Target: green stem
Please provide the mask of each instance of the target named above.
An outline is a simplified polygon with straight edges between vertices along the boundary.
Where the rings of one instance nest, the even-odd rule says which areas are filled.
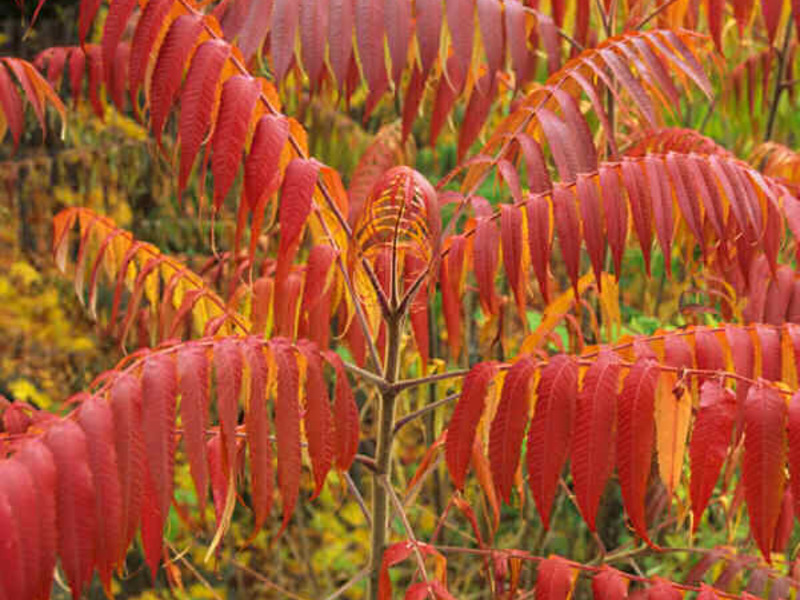
[[[387,332],[387,352],[384,377],[387,387],[383,389],[379,398],[378,421],[378,428],[376,444],[375,467],[372,484],[372,520],[369,598],[378,600],[378,582],[386,541],[386,533],[388,526],[388,496],[386,488],[381,482],[382,478],[390,482],[391,453],[396,399],[399,391],[391,385],[398,380],[400,363],[399,359],[403,320],[403,316],[394,314],[386,320]]]

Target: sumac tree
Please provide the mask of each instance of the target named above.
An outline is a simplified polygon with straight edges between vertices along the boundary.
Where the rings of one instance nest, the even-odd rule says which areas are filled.
[[[602,597],[761,594],[784,599],[799,582],[788,549],[800,494],[800,292],[795,265],[800,218],[796,153],[774,140],[777,124],[791,122],[797,5],[779,0],[712,2],[456,0],[115,0],[80,2],[77,45],[45,49],[33,62],[0,58],[0,130],[20,144],[27,101],[44,130],[48,105],[69,116],[58,94],[69,89],[75,107],[85,96],[100,119],[111,110],[129,113],[152,129],[153,151],[175,164],[178,201],[194,206],[205,222],[232,216],[236,228],[201,274],[86,207],[68,207],[54,217],[53,256],[91,315],[129,354],[74,398],[72,411],[58,416],[16,403],[0,404],[0,599],[49,597],[56,568],[77,599],[96,573],[107,593],[137,538],[154,578],[165,553],[163,535],[174,498],[176,456],[187,461],[200,511],[211,498],[217,520],[208,556],[223,543],[237,504],[248,504],[256,533],[277,513],[283,534],[304,494],[306,461],[313,500],[336,470],[362,504],[371,528],[369,564],[330,597],[349,594],[366,580],[369,598],[392,597],[391,568],[406,562],[405,597],[567,598],[573,592]],[[311,154],[302,114],[316,105],[355,113],[374,126],[391,113],[400,120],[380,133],[358,166],[349,194],[338,171]],[[456,124],[455,165],[434,184],[435,173],[400,165],[408,138],[436,147],[450,119]],[[443,469],[450,474],[434,533],[422,540],[405,503]],[[428,445],[410,477],[396,477],[396,438],[407,424],[427,420]],[[559,534],[589,540],[595,556],[546,553],[551,527],[569,502],[585,524]],[[700,131],[721,112],[740,128],[743,104],[755,134],[727,149]],[[601,527],[622,506],[634,541],[606,549]],[[661,579],[639,568],[635,558],[677,556],[695,566],[684,578],[672,561]],[[700,546],[721,523],[753,538],[741,548]],[[511,513],[539,537],[499,546],[497,536]],[[441,529],[456,514],[470,527],[468,547],[439,543]],[[481,574],[455,589],[447,576],[453,558],[471,558]],[[653,315],[657,324],[646,333],[631,326],[631,313]],[[370,475],[355,482],[348,474],[356,461]],[[756,134],[767,142],[742,161]],[[688,295],[703,314],[679,310]],[[718,60],[723,51],[741,62]]]

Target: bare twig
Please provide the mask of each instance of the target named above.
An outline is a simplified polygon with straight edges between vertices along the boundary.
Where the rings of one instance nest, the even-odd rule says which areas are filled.
[[[666,0],[664,3],[658,6],[654,9],[639,22],[634,29],[640,30],[648,23],[666,9],[678,0]]]
[[[300,596],[276,584],[260,573],[254,570],[234,559],[231,559],[231,564],[270,588],[275,590],[285,597],[294,600],[311,600],[305,597]]]
[[[353,495],[361,511],[365,518],[367,525],[371,527],[372,522],[370,514],[363,497],[348,472],[344,472],[343,475],[350,491]]]
[[[423,556],[419,549],[419,545],[401,502],[385,476],[379,476],[379,481],[386,491],[395,510],[403,525],[408,541],[412,544],[418,567],[422,576],[424,581],[428,582],[429,580],[426,569]],[[430,589],[428,594],[432,596]]]
[[[459,398],[461,394],[458,392],[445,397],[421,408],[397,420],[392,433],[395,434],[404,426],[410,422],[432,411],[441,406]]]
[[[769,141],[772,136],[778,108],[782,94],[785,88],[783,83],[784,73],[788,56],[789,45],[794,27],[794,23],[790,12],[787,22],[782,46],[778,53],[778,62],[776,80],[772,99],[770,103],[769,114],[765,132],[764,141]]]
[[[369,568],[367,567],[358,572],[356,575],[330,595],[324,600],[335,600],[343,595],[347,591],[352,587],[357,584],[365,578],[369,573]]]

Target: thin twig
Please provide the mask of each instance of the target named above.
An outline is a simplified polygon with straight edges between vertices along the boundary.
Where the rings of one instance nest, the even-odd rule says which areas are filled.
[[[344,472],[343,475],[350,491],[353,495],[359,507],[365,518],[367,524],[370,528],[372,523],[370,514],[363,497],[348,472]],[[369,572],[369,568],[365,571]]]
[[[640,21],[634,29],[637,30],[641,30],[643,27],[667,8],[676,2],[678,0],[668,0],[654,9],[645,17]]]
[[[362,368],[349,362],[343,361],[345,369],[375,385],[380,389],[381,389],[387,385],[383,377],[371,371]]]
[[[445,397],[437,401],[427,405],[397,420],[392,433],[395,434],[404,426],[410,422],[430,412],[443,405],[451,402],[460,397],[461,393],[458,392]]]
[[[398,393],[412,387],[416,387],[429,384],[448,379],[461,378],[468,374],[469,370],[467,369],[449,371],[425,376],[417,378],[401,380],[394,384],[393,387]]]
[[[339,588],[329,596],[327,596],[325,600],[334,600],[340,597],[349,589],[364,579],[370,572],[368,566],[360,571],[352,578],[341,587]]]
[[[781,96],[784,89],[783,81],[788,51],[794,25],[791,13],[790,13],[786,25],[782,47],[778,52],[778,60],[777,73],[773,95],[770,105],[768,120],[764,138],[765,143],[771,139],[773,131]]]
[[[426,569],[423,555],[419,549],[419,545],[401,502],[385,476],[381,475],[379,478],[380,483],[385,489],[396,512],[402,523],[405,530],[407,539],[412,545],[418,566],[424,581],[428,583],[429,579]],[[427,593],[432,596],[431,589]]]
[[[311,600],[305,597],[300,596],[276,584],[261,574],[234,559],[231,559],[231,564],[248,574],[260,582],[275,590],[286,597],[295,600]]]

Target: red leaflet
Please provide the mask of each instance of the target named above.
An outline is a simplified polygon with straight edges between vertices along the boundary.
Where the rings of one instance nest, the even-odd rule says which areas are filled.
[[[527,201],[528,241],[531,260],[545,304],[549,304],[548,277],[548,266],[550,258],[551,242],[551,229],[552,231],[550,204],[546,196],[534,195],[529,195]]]
[[[724,387],[716,380],[709,380],[702,384],[700,392],[700,407],[696,416],[690,444],[690,468],[691,472],[690,491],[693,515],[693,530],[697,529],[714,488],[730,444],[736,412],[736,403],[733,393]]]
[[[307,362],[305,393],[305,408],[304,421],[306,437],[308,445],[308,454],[311,461],[315,483],[315,488],[312,498],[316,498],[322,489],[331,466],[333,455],[332,440],[332,425],[330,401],[327,390],[327,385],[324,379],[322,361],[316,348],[310,344],[303,344],[301,350]]]
[[[46,432],[44,440],[51,452],[56,471],[56,519],[58,535],[58,548],[61,565],[66,575],[74,600],[80,598],[83,588],[91,579],[95,552],[96,522],[94,494],[95,488],[90,468],[85,435],[81,429],[74,421],[63,420]]]
[[[613,466],[613,431],[616,415],[617,393],[620,368],[617,355],[610,351],[603,351],[593,365],[589,367],[584,377],[581,391],[578,396],[572,446],[571,465],[575,495],[582,515],[591,530],[595,531],[595,517],[600,499]]]
[[[784,3],[776,0],[761,0],[762,15],[765,23],[770,44],[774,43]]]
[[[300,2],[296,0],[275,0],[270,30],[271,41],[270,46],[275,74],[275,81],[282,82],[288,71],[294,54],[296,32],[298,24]]]
[[[96,520],[95,557],[99,575],[107,594],[110,595],[112,571],[119,558],[119,549],[122,538],[122,500],[117,458],[114,445],[114,426],[112,409],[106,400],[93,396],[83,402],[78,413],[78,422],[86,437],[90,469],[93,475],[95,490],[95,516]]]
[[[100,48],[95,45],[87,45],[86,50],[89,70],[88,77],[88,85],[89,97],[94,113],[102,122],[104,118],[105,106],[100,96],[100,87],[102,80],[102,64],[100,54]],[[42,123],[44,123],[42,114]]]
[[[571,593],[574,581],[573,572],[566,560],[559,556],[555,556],[542,561],[539,565],[537,572],[537,577],[535,591],[535,600],[567,600]]]
[[[331,271],[334,267],[336,258],[336,252],[331,246],[319,244],[312,247],[306,261],[305,283],[303,291],[302,307],[304,311],[310,311],[322,300],[331,286]]]
[[[114,444],[116,453],[120,485],[121,501],[122,542],[118,550],[119,559],[123,558],[139,526],[144,476],[145,460],[141,413],[142,391],[140,380],[132,375],[124,374],[117,378],[111,388],[110,399],[114,422]]]
[[[671,246],[674,223],[673,219],[672,192],[668,185],[668,175],[661,160],[649,156],[644,159],[645,170],[647,177],[647,188],[650,192],[657,236],[664,258],[667,277],[671,277]]]
[[[771,387],[757,385],[750,388],[745,404],[745,439],[742,472],[751,530],[753,536],[765,559],[769,562],[785,484],[784,465],[786,450],[786,433],[785,428],[786,406],[781,394]]]
[[[93,20],[103,0],[81,0],[78,22],[78,33],[81,46],[83,46]]]
[[[202,346],[187,345],[178,350],[177,361],[179,382],[181,419],[183,427],[183,443],[197,494],[198,504],[201,510],[205,505],[208,488],[208,470],[207,466],[205,432],[208,425],[209,399],[209,367],[206,351]]]
[[[725,369],[725,360],[722,346],[717,336],[714,332],[707,329],[698,329],[695,333],[695,349],[698,368],[702,370],[721,371]]]
[[[538,119],[557,168],[559,176],[564,184],[575,182],[576,173],[580,170],[578,160],[576,156],[577,148],[572,132],[565,122],[560,119],[556,114],[544,107],[535,112]]]
[[[496,91],[496,80],[487,73],[474,86],[467,105],[459,132],[457,152],[457,160],[461,161],[477,138],[488,116]]]
[[[793,269],[787,265],[783,265],[777,269],[776,276],[769,284],[767,295],[765,316],[764,321],[773,325],[782,325],[791,316],[788,314],[791,301],[793,298],[793,292],[795,281]],[[780,240],[780,234],[776,236]]]
[[[280,267],[281,262],[292,261],[293,249],[299,241],[300,235],[310,214],[312,197],[318,174],[318,165],[315,160],[293,159],[287,167],[281,192],[281,202],[279,216],[281,230],[280,247],[278,260]]]
[[[238,422],[238,412],[239,398],[241,393],[243,366],[242,351],[237,339],[226,338],[215,345],[213,357],[217,394],[217,410],[220,424],[223,455],[221,464],[226,477],[235,469],[236,462],[236,429]]]
[[[77,107],[82,96],[83,80],[86,64],[86,56],[82,49],[73,48],[69,57],[69,69],[70,89],[73,96],[73,107]],[[134,104],[134,108],[138,105]]]
[[[706,250],[702,227],[702,218],[697,197],[694,193],[690,193],[691,189],[685,159],[681,155],[670,153],[665,160],[666,166],[669,173],[676,199],[684,220],[699,244],[704,254]]]
[[[252,535],[256,535],[263,525],[271,510],[274,485],[271,444],[267,405],[268,368],[261,343],[249,337],[243,345],[244,354],[250,369],[250,381],[249,396],[245,416],[251,478],[252,502],[255,515],[254,531]]]
[[[208,466],[216,521],[218,527],[222,525],[224,510],[228,493],[228,489],[230,478],[225,474],[221,463],[221,459],[223,452],[221,440],[221,436],[217,432],[208,440],[206,454],[208,458]]]
[[[24,444],[13,459],[25,468],[30,477],[36,499],[34,505],[30,505],[27,510],[33,514],[38,524],[38,566],[31,587],[32,597],[45,599],[50,597],[53,571],[55,567],[57,538],[55,493],[56,489],[56,472],[52,454],[46,445],[37,439]],[[25,535],[31,536],[34,530],[29,530]]]
[[[430,145],[434,146],[448,115],[452,109],[464,82],[464,75],[460,72],[454,56],[449,56],[446,67],[448,75],[440,78],[437,87],[432,111],[430,119]]]
[[[172,357],[164,354],[152,356],[146,360],[143,368],[141,393],[143,437],[147,469],[146,474],[145,496],[142,511],[142,537],[148,564],[154,578],[160,561],[162,546],[162,531],[168,515],[173,495],[174,458],[175,454],[175,403],[177,392],[177,372],[175,363]]]
[[[275,405],[275,425],[277,437],[278,483],[283,501],[283,521],[278,536],[284,531],[292,514],[298,497],[301,471],[300,421],[299,400],[299,371],[293,349],[280,342],[272,345],[277,369],[277,395]]]
[[[499,255],[500,235],[493,221],[484,217],[477,218],[476,231],[473,244],[473,262],[476,280],[477,281],[481,307],[485,314],[496,314],[499,307],[499,300],[495,291],[495,279],[497,272]]]
[[[115,62],[119,42],[126,27],[133,9],[137,4],[137,0],[117,0],[109,5],[105,21],[101,43],[102,55],[102,60],[104,67],[106,84],[110,85],[118,66]]]
[[[489,459],[493,479],[500,498],[509,503],[515,475],[519,464],[520,452],[531,405],[531,397],[530,390],[536,362],[532,356],[525,356],[516,362],[509,371],[504,381],[501,395],[495,416],[491,424],[489,439]]]
[[[800,514],[800,392],[796,392],[793,396],[789,404],[787,429],[788,435],[788,461],[790,477],[790,481],[794,505],[795,514]]]
[[[17,568],[17,573],[0,576],[0,591],[5,578],[7,595],[11,588],[17,588],[18,598],[31,598],[40,579],[41,557],[41,524],[38,513],[39,499],[30,473],[21,462],[13,459],[0,461],[0,503],[7,500],[13,520],[10,528],[5,524],[0,524],[0,531],[4,533],[3,540],[13,540],[7,547],[12,548],[19,542],[16,557],[12,557],[11,565],[4,563],[1,571],[6,571],[10,568]],[[13,558],[20,559],[18,566],[13,563]],[[0,514],[0,523],[5,519]]]
[[[527,450],[528,481],[544,527],[549,528],[550,514],[558,483],[569,451],[575,415],[575,407],[578,394],[578,364],[568,355],[557,355],[542,369],[540,380],[537,388],[535,408],[528,435]]]
[[[706,8],[706,13],[709,29],[717,49],[721,53],[723,53],[722,32],[725,4],[724,0],[706,0],[705,4]]]
[[[384,2],[380,0],[355,0],[355,20],[356,36],[363,75],[368,85],[371,95],[381,95],[388,84],[385,64],[384,43],[385,20],[384,15]]]
[[[325,351],[324,356],[325,360],[335,368],[336,377],[333,422],[334,426],[334,448],[336,467],[340,470],[348,470],[352,464],[357,452],[360,433],[358,408],[342,361],[338,354],[332,351]]]
[[[264,0],[247,2],[247,13],[241,15],[241,24],[236,41],[236,45],[241,51],[246,63],[249,65],[254,56],[261,48],[268,31],[265,25],[269,23],[273,8],[273,0]],[[236,2],[234,7],[243,4]]]
[[[259,79],[250,76],[234,75],[223,84],[218,120],[214,132],[212,143],[212,171],[214,178],[214,207],[218,211],[225,199],[235,178],[239,168],[252,114],[260,95],[261,87]]]
[[[645,497],[650,470],[654,435],[654,404],[656,387],[659,381],[660,369],[655,361],[644,358],[638,360],[632,368],[624,381],[618,404],[617,427],[617,464],[621,490],[626,509],[636,533],[650,545],[645,516]]]
[[[651,126],[656,126],[657,120],[655,111],[651,100],[641,83],[633,74],[624,60],[610,48],[604,47],[597,49],[604,61],[619,82],[630,94],[638,109],[647,120]]]
[[[494,78],[495,74],[503,67],[505,44],[503,24],[502,6],[499,0],[477,0],[477,7],[481,38],[487,58],[488,70],[490,77]]]
[[[386,23],[385,23],[388,46],[392,67],[392,76],[395,86],[399,89],[401,81],[401,76],[406,64],[408,53],[408,47],[411,35],[411,12],[412,2],[389,2],[384,5]]]
[[[329,0],[329,25],[328,29],[329,51],[329,58],[332,69],[338,83],[340,91],[344,89],[352,52],[353,20],[353,0]]]
[[[572,140],[570,145],[576,161],[576,173],[590,173],[597,170],[597,156],[592,134],[588,124],[575,98],[561,89],[557,88],[553,92],[564,117],[564,122],[570,132]]]
[[[438,55],[439,51],[442,22],[442,0],[416,0],[416,30],[421,62],[423,79],[427,76]]]
[[[554,218],[559,240],[559,244],[568,275],[573,285],[576,299],[578,296],[578,285],[580,262],[580,249],[581,245],[580,224],[574,193],[571,187],[566,187],[559,185],[553,189]]]
[[[497,371],[497,363],[490,361],[476,364],[464,379],[462,392],[454,409],[448,428],[448,433],[445,445],[445,456],[448,469],[456,487],[460,490],[464,488],[464,482],[469,465],[477,426],[484,409],[486,393],[489,385]]]
[[[513,292],[521,318],[524,318],[525,300],[525,289],[522,283],[523,230],[522,223],[522,213],[518,207],[504,203],[501,207],[501,228],[502,256],[505,270],[509,284]]]
[[[231,47],[222,40],[211,40],[200,45],[194,55],[181,94],[181,107],[179,125],[181,152],[178,187],[178,197],[182,195],[196,156],[210,126],[222,68],[231,52]]]
[[[507,0],[504,5],[506,36],[508,40],[512,66],[515,74],[517,88],[530,79],[533,73],[535,65],[535,57],[529,50],[526,42],[527,38],[525,19],[526,19],[525,8],[519,0]]]
[[[592,587],[593,597],[597,600],[624,600],[627,596],[627,582],[620,572],[615,569],[608,567],[604,567],[602,571],[592,578]]]
[[[112,100],[120,112],[125,112],[126,108],[126,96],[128,76],[128,69],[130,53],[130,46],[127,42],[117,46],[117,50],[113,59],[114,65],[111,77],[111,82],[107,84]]]
[[[516,138],[522,152],[526,167],[528,183],[530,190],[532,194],[539,194],[548,192],[552,189],[552,185],[547,168],[547,164],[540,144],[526,133],[520,133]]]
[[[203,29],[203,21],[199,15],[181,15],[172,24],[161,47],[153,74],[150,87],[150,105],[151,127],[157,141],[160,145],[163,127],[181,84],[184,68],[194,48]],[[113,60],[115,56],[111,56],[107,60]]]
[[[605,241],[602,223],[601,208],[597,192],[597,188],[593,177],[580,174],[578,176],[576,189],[580,205],[584,236],[588,253],[590,258],[598,287],[600,288],[605,261]]]
[[[172,0],[152,0],[146,4],[139,19],[131,45],[131,50],[129,68],[129,88],[133,107],[138,107],[137,99],[139,88],[144,81],[148,65],[151,59],[151,54],[160,32],[166,21],[172,7]]]
[[[247,201],[251,211],[255,212],[259,202],[276,191],[280,183],[280,155],[289,137],[289,121],[282,116],[265,115],[258,121],[250,149],[245,162],[245,170],[244,183]]]
[[[6,484],[0,484],[0,533],[4,542],[0,547],[0,558],[3,562],[3,568],[0,572],[0,595],[4,598],[21,598],[27,593],[24,569],[24,558],[21,550],[22,546],[19,523],[12,504],[13,500],[10,496],[10,492],[6,490]]]
[[[630,209],[644,259],[646,271],[649,277],[650,271],[650,262],[652,238],[651,214],[652,210],[650,196],[646,189],[647,184],[644,180],[642,171],[638,163],[630,161],[623,161],[622,166],[623,182],[627,192],[630,205]]]
[[[422,72],[415,65],[407,86],[403,103],[402,124],[402,140],[404,143],[410,133],[421,102],[424,90],[424,84]]]
[[[683,596],[679,590],[674,587],[667,581],[658,581],[656,577],[656,583],[646,590],[648,600],[682,600]]]
[[[447,23],[452,39],[453,55],[458,63],[460,72],[464,74],[468,73],[472,58],[472,53],[474,30],[474,0],[445,0]]]
[[[770,381],[781,381],[782,360],[781,337],[780,330],[773,327],[760,324],[756,324],[756,334],[758,338],[761,351],[761,377]]]
[[[327,36],[328,16],[328,0],[301,0],[299,11],[300,30],[303,64],[310,81],[312,88],[318,87],[323,72],[325,53],[325,40]],[[272,45],[273,52],[277,49]]]
[[[26,63],[20,59],[10,58],[4,58],[3,62],[11,69],[22,88],[26,99],[31,104],[42,131],[46,133],[46,124],[44,110],[44,105],[39,93],[42,89],[40,85],[46,82],[34,80],[31,76],[31,71],[34,77],[41,77],[35,69],[28,67],[26,69]],[[96,46],[92,46],[93,50],[98,50]],[[41,83],[37,90],[36,83]],[[93,81],[90,75],[90,86]]]
[[[14,84],[5,67],[0,64],[0,107],[14,139],[15,149],[18,145],[22,134],[24,121],[23,104],[16,87]]]

